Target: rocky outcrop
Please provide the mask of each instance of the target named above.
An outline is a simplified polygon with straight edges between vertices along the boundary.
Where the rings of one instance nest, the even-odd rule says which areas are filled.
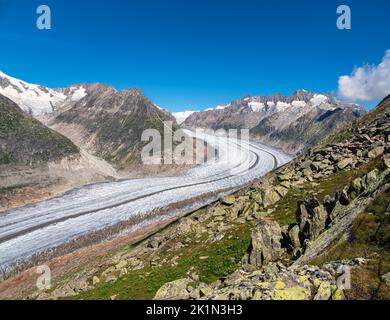
[[[283,253],[281,246],[282,234],[281,229],[278,223],[274,221],[268,221],[264,220],[259,223],[252,231],[252,249],[250,253],[249,259],[249,263],[259,268],[271,262],[278,261]]]
[[[297,220],[300,230],[301,237],[305,240],[307,239],[309,240],[317,238],[321,232],[325,229],[327,218],[328,220],[328,215],[323,205],[320,205],[318,201],[315,197],[312,197],[299,202],[298,210],[297,215]]]
[[[209,285],[201,283],[195,288],[188,287],[184,290],[186,282],[180,280],[179,286],[174,283],[169,284],[169,289],[173,285],[177,286],[173,291],[180,290],[182,296],[188,296],[192,299],[213,300],[340,300],[344,298],[343,291],[337,285],[337,280],[340,272],[345,266],[352,267],[358,266],[360,263],[353,261],[344,261],[325,265],[323,268],[307,265],[297,268],[288,268],[280,264],[271,264],[261,270],[246,272],[242,270],[238,270],[220,283],[213,283]],[[164,295],[159,294],[168,292],[165,286],[159,290],[158,297],[166,298],[171,296],[168,294]],[[203,292],[203,295],[198,295],[199,290]]]

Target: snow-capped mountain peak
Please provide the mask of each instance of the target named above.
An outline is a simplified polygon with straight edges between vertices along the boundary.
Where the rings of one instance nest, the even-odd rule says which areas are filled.
[[[66,89],[52,89],[40,85],[28,83],[19,79],[14,78],[0,71],[0,93],[19,105],[21,109],[35,116],[39,116],[45,114],[53,112],[56,108],[58,106],[68,99],[75,101],[82,99],[86,94],[86,90],[82,85],[70,87]]]

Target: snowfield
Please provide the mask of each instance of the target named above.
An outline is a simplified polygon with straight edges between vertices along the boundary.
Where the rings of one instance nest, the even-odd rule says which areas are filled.
[[[179,215],[214,201],[219,197],[235,191],[240,187],[264,175],[275,168],[289,161],[290,157],[276,150],[263,145],[251,143],[247,144],[247,148],[240,149],[235,140],[224,137],[216,137],[203,133],[201,138],[207,141],[218,149],[219,156],[185,173],[170,177],[154,177],[99,184],[86,186],[63,195],[59,197],[21,208],[8,211],[0,215],[0,266],[9,266],[23,259],[27,259],[33,255],[69,242],[69,241],[96,231],[103,230],[118,223],[127,221],[131,218],[139,217],[141,222],[133,228],[141,228],[145,225],[166,219],[175,215]],[[155,210],[161,209],[173,204],[195,198],[199,199],[188,206],[175,211],[171,211],[163,216],[151,218],[151,213]],[[198,198],[203,195],[202,200]]]

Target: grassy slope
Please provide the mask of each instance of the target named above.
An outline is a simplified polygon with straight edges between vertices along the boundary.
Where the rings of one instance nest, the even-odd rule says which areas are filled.
[[[232,230],[228,232],[223,240],[212,243],[203,243],[202,238],[198,239],[194,233],[184,239],[179,239],[188,246],[178,249],[173,249],[165,248],[161,255],[165,259],[169,260],[177,256],[179,257],[177,266],[173,266],[169,264],[153,268],[149,267],[136,271],[132,271],[114,283],[103,284],[99,286],[94,290],[80,294],[72,299],[107,299],[113,295],[117,295],[117,299],[152,299],[157,291],[163,284],[177,279],[186,277],[187,272],[192,268],[200,277],[200,281],[210,283],[230,274],[236,270],[239,262],[250,246],[250,234],[251,226],[248,224],[235,225]],[[130,247],[125,250],[131,251],[134,247]],[[209,257],[203,260],[200,257]]]
[[[46,127],[38,121],[32,118],[21,111],[17,105],[7,98],[0,96],[0,164],[45,162],[53,160],[58,160],[66,156],[78,153],[79,149],[68,139],[60,134]]]

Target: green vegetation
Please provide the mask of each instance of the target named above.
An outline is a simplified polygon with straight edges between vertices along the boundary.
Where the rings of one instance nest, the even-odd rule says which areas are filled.
[[[353,286],[352,290],[345,292],[350,299],[390,299],[390,287],[386,286],[381,280],[381,276],[390,272],[390,217],[388,211],[390,200],[390,187],[386,191],[378,195],[369,207],[355,219],[348,239],[341,238],[334,242],[327,252],[315,259],[312,263],[319,266],[331,261],[335,261],[345,259],[353,259],[359,257],[364,257],[370,259],[369,264],[354,270],[352,274],[352,282]]]
[[[296,223],[296,214],[298,200],[301,200],[310,195],[315,195],[321,204],[322,203],[326,195],[334,196],[337,191],[340,191],[357,177],[362,177],[363,175],[376,168],[380,168],[383,164],[381,158],[379,157],[369,162],[364,164],[358,168],[351,170],[346,170],[340,171],[328,177],[324,177],[311,182],[306,182],[298,187],[291,189],[283,199],[277,203],[276,211],[274,212],[272,216],[281,226]]]
[[[185,243],[189,246],[171,251],[165,250],[161,251],[161,255],[168,260],[176,256],[178,257],[176,266],[172,266],[168,263],[160,267],[153,268],[149,267],[144,269],[130,272],[125,276],[119,279],[114,283],[109,283],[103,284],[94,290],[80,294],[74,299],[107,299],[113,295],[117,295],[117,299],[149,299],[153,298],[158,289],[165,283],[186,277],[189,270],[193,267],[193,271],[199,275],[199,280],[206,283],[210,283],[235,271],[239,262],[248,250],[251,240],[251,228],[249,224],[244,224],[240,225],[234,225],[234,228],[230,230],[222,240],[211,243],[207,243],[201,239],[195,241],[195,233],[188,239],[180,239]],[[175,243],[180,240],[175,238]]]
[[[15,186],[3,188],[0,188],[0,196],[5,196],[11,194],[15,191],[22,188],[29,186],[27,185],[17,185]]]
[[[361,126],[372,121],[377,118],[381,117],[385,112],[390,110],[390,97],[386,97],[379,105],[379,106],[362,116],[354,120],[352,124],[348,125],[348,127],[343,129],[335,134],[330,136],[326,140],[325,144],[339,143],[345,141],[350,138],[355,130]]]
[[[18,106],[11,101],[1,96],[0,97],[0,137],[4,139],[3,147],[0,153],[0,164],[21,163],[30,163],[60,159],[66,156],[78,153],[79,149],[68,139],[60,134],[46,127],[38,121],[32,118],[21,111]]]

